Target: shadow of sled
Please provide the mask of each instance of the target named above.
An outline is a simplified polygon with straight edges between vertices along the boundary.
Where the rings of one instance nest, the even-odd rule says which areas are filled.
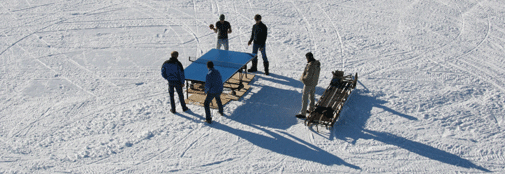
[[[477,165],[468,160],[461,157],[434,147],[418,142],[390,133],[370,130],[365,128],[369,118],[373,115],[371,112],[373,108],[380,108],[387,112],[388,112],[395,116],[414,121],[418,120],[417,118],[394,110],[383,105],[388,102],[372,96],[365,95],[369,92],[365,87],[365,90],[360,89],[355,91],[353,95],[353,99],[349,101],[349,107],[359,107],[359,109],[352,109],[347,112],[346,110],[346,115],[352,115],[352,117],[346,117],[344,123],[333,129],[332,134],[335,138],[355,144],[358,139],[365,139],[374,140],[401,148],[424,157],[444,163],[460,167],[479,170],[483,172],[491,172],[491,171],[483,167]]]

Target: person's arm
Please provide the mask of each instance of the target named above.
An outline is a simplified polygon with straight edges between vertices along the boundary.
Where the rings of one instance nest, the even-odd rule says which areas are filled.
[[[217,28],[216,28],[218,24],[218,23],[217,21],[215,25],[212,25],[211,23],[211,28],[210,29],[214,31],[216,34],[218,32]]]
[[[262,47],[263,49],[266,45],[266,42],[268,34],[268,27],[267,29],[266,25],[263,24],[264,28],[262,29],[263,33],[262,34],[264,38],[263,37],[264,43],[260,48],[261,50],[259,51],[262,51]]]
[[[306,71],[304,73],[302,77],[302,82],[305,84],[314,74],[314,66],[312,65],[307,65]]]
[[[305,84],[306,72],[303,72],[302,77],[301,75],[300,81],[304,84]]]
[[[166,69],[164,65],[166,64],[163,64],[161,70],[161,74],[164,79],[167,80],[168,77],[167,76],[165,72],[166,72]]]
[[[255,27],[253,26],[250,39],[248,42],[248,45],[252,45],[251,44],[254,38],[254,33],[255,35],[254,31]]]
[[[265,44],[266,46],[266,41],[268,37],[268,29],[265,25]]]
[[[183,88],[185,85],[184,81],[185,83],[185,76],[184,69],[180,67],[178,67],[182,69],[179,71],[180,75],[180,79],[181,85]]]
[[[319,66],[321,66],[315,61],[313,61],[308,68],[308,69],[304,77],[303,76],[304,82],[311,82],[313,81],[315,77],[317,72],[319,72],[320,68]]]
[[[178,71],[179,79],[181,83],[181,86],[184,87],[185,83],[184,84],[185,80],[184,67],[182,65],[180,61],[177,61],[177,67]]]
[[[208,74],[206,75],[205,88],[205,92],[204,90],[205,94],[208,94],[208,92],[212,86],[211,81],[210,74]]]

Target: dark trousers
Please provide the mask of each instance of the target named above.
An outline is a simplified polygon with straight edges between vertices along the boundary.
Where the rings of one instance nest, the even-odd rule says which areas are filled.
[[[187,108],[184,100],[183,92],[181,84],[175,83],[169,83],[169,92],[170,96],[171,108],[174,112],[175,110],[174,92],[174,87],[176,91],[177,91],[180,102],[183,109],[185,109]]]
[[[265,47],[266,44],[262,46],[261,46],[257,44],[253,44],[253,54],[258,54],[258,50],[261,48],[262,48],[262,51],[261,51],[263,62],[268,62],[268,60],[266,54],[266,47],[265,49],[266,45]],[[257,61],[257,58],[258,56],[254,58],[253,61]]]
[[[206,120],[211,120],[210,107],[209,105],[215,97],[218,106],[219,112],[223,113],[223,106],[220,97],[221,93],[208,93],[205,100],[204,105],[206,116]]]

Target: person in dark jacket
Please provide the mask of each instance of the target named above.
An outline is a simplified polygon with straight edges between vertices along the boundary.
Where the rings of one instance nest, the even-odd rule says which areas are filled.
[[[232,32],[231,26],[229,22],[227,21],[225,21],[225,17],[224,14],[221,14],[219,19],[221,20],[217,22],[216,23],[214,28],[214,25],[210,25],[210,29],[211,29],[216,33],[218,33],[218,39],[216,47],[216,49],[220,49],[222,44],[223,46],[224,44],[224,49],[229,51],[229,47],[228,34]]]
[[[214,68],[214,65],[212,61],[208,61],[207,63],[207,67],[209,70],[206,76],[205,89],[205,94],[207,95],[205,100],[204,105],[206,116],[206,122],[210,124],[212,120],[210,113],[210,108],[209,106],[213,99],[215,98],[218,106],[219,114],[224,116],[223,112],[223,108],[220,96],[223,90],[223,83],[222,78],[219,71]]]
[[[173,113],[176,113],[174,98],[174,89],[177,91],[181,106],[182,106],[184,112],[188,110],[185,103],[183,94],[182,89],[184,86],[185,79],[184,70],[183,66],[177,58],[178,56],[178,52],[174,50],[171,54],[171,58],[163,63],[161,70],[161,73],[164,79],[166,79],[168,82],[170,98],[171,106],[171,110],[169,110]]]
[[[251,36],[248,45],[252,45],[250,44],[253,43],[253,53],[256,54],[258,53],[258,50],[261,51],[264,66],[265,70],[265,74],[268,75],[269,73],[269,63],[266,55],[266,51],[265,49],[268,32],[268,29],[266,25],[262,23],[261,19],[261,15],[257,14],[254,18],[257,24],[253,25]],[[247,71],[250,72],[256,72],[257,70],[257,65],[258,61],[255,57],[252,61],[252,67]]]

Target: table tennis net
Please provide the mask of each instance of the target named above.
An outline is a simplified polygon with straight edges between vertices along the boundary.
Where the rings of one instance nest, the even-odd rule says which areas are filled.
[[[202,59],[200,58],[193,62],[196,63],[204,64],[206,65],[208,61],[212,61],[215,67],[217,66],[222,67],[232,68],[239,69],[245,65],[246,64],[241,64],[228,62],[212,60]]]

